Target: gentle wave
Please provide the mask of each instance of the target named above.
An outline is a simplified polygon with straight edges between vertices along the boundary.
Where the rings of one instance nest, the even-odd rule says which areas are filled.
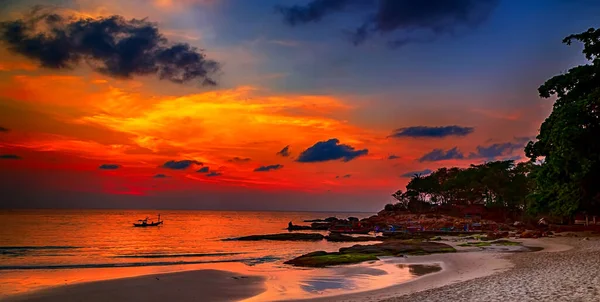
[[[47,249],[51,250],[58,249],[77,249],[82,247],[68,246],[0,246],[0,250],[43,250]]]
[[[183,265],[194,264],[239,262],[252,266],[257,264],[271,262],[279,260],[280,258],[269,256],[264,256],[266,257],[252,258],[232,259],[197,261],[183,261],[161,262],[142,262],[120,263],[110,263],[88,264],[76,264],[54,265],[28,266],[17,265],[13,266],[0,266],[0,270],[40,270],[44,269],[48,270],[57,269],[72,269],[95,268],[105,268],[128,267],[153,266]]]
[[[191,257],[199,257],[222,256],[229,256],[243,254],[245,253],[186,253],[184,254],[148,254],[126,255],[121,255],[113,256],[113,258],[170,258]]]

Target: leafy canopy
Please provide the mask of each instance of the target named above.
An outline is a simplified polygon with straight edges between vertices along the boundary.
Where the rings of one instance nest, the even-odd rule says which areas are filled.
[[[568,36],[562,41],[569,46],[574,40],[583,43],[583,53],[590,63],[572,68],[567,73],[556,76],[548,80],[538,88],[541,97],[545,98],[556,97],[552,113],[542,124],[536,142],[529,142],[525,149],[526,155],[533,161],[543,158],[544,161],[536,175],[537,189],[530,207],[533,213],[550,213],[559,216],[571,216],[577,212],[599,213],[600,187],[597,183],[600,179],[600,38],[600,30],[592,28],[585,32]]]

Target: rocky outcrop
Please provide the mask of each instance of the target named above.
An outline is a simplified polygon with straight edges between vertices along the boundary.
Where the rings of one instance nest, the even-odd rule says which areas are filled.
[[[389,256],[412,255],[418,254],[419,255],[426,254],[456,252],[456,250],[451,246],[447,244],[437,242],[433,242],[410,240],[402,240],[400,241],[391,241],[370,245],[355,245],[351,247],[340,249],[340,253],[350,253],[373,254],[381,256],[389,255]]]
[[[339,265],[352,264],[358,263],[366,261],[373,261],[378,260],[377,256],[373,255],[365,254],[356,254],[334,253],[330,253],[323,251],[319,251],[306,254],[301,256],[285,262],[287,264],[303,267],[323,267]]]
[[[457,231],[463,230],[463,227],[468,224],[471,225],[475,222],[480,223],[483,230],[501,229],[508,230],[509,226],[504,224],[495,222],[490,220],[475,220],[470,218],[450,216],[439,214],[416,214],[405,211],[393,211],[382,210],[378,214],[362,220],[361,223],[367,224],[373,226],[378,226],[384,228],[390,225],[397,225],[401,226],[416,225],[422,226],[426,230],[449,230],[453,228]]]
[[[283,241],[319,241],[325,238],[323,235],[315,233],[284,233],[280,234],[253,235],[241,237],[231,239],[229,240],[250,241],[268,240]]]
[[[337,242],[357,242],[376,241],[382,241],[382,237],[361,236],[354,236],[344,235],[340,233],[331,233],[327,236],[325,236],[326,241]]]
[[[289,224],[287,229],[290,231],[308,230],[312,230],[312,226],[298,225]]]
[[[321,267],[345,264],[357,263],[367,261],[378,260],[378,256],[424,255],[434,253],[442,253],[457,252],[454,248],[446,244],[434,242],[409,241],[392,241],[369,245],[356,245],[346,248],[342,248],[337,252],[331,253],[320,251],[306,254],[285,262],[287,264],[306,267]]]

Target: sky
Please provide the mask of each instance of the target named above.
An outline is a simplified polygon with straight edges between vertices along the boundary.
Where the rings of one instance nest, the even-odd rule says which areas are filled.
[[[52,1],[0,0],[0,187],[2,208],[124,208],[240,210],[377,211],[393,200],[390,194],[405,186],[413,174],[426,174],[441,167],[464,167],[493,160],[524,160],[523,146],[537,135],[540,123],[551,113],[553,100],[540,99],[536,90],[546,79],[586,62],[579,45],[562,45],[562,38],[598,25],[600,2],[581,0],[446,0],[409,1],[405,0],[58,0]]]

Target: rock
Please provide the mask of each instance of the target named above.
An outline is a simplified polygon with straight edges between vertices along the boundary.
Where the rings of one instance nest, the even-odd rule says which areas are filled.
[[[541,232],[540,231],[530,230],[525,230],[525,231],[521,233],[520,238],[538,238],[541,236]]]
[[[589,239],[590,238],[586,237],[581,240],[585,241],[588,241]]]
[[[423,233],[418,232],[412,233],[405,232],[389,233],[385,233],[384,231],[384,236],[388,239],[398,240],[419,239],[429,239],[435,236],[432,236],[434,235]]]
[[[340,233],[331,233],[327,236],[325,236],[326,241],[337,242],[356,242],[375,241],[381,241],[376,238],[378,237],[364,236],[354,236],[344,235]]]
[[[509,237],[509,232],[505,231],[506,232],[488,232],[485,237],[481,237],[480,240],[484,241],[495,240],[502,238],[505,238]]]
[[[297,266],[312,267],[322,267],[334,265],[349,264],[374,260],[378,260],[377,256],[390,256],[419,255],[423,255],[433,253],[440,253],[457,252],[454,248],[447,244],[432,242],[423,242],[404,240],[406,241],[392,241],[369,245],[356,245],[346,248],[340,248],[339,252],[329,253],[322,251],[315,252],[307,254],[301,256],[285,262],[285,263]]]
[[[280,234],[255,235],[246,236],[232,239],[230,240],[251,241],[267,240],[286,241],[319,241],[324,239],[324,235],[313,233],[314,234],[308,233],[284,233]]]
[[[332,224],[329,222],[315,222],[311,224],[311,229],[316,230],[328,230],[331,226]]]
[[[284,263],[296,266],[305,267],[322,267],[339,265],[361,263],[359,262],[378,260],[378,259],[375,255],[363,254],[353,254],[333,253],[329,253],[322,251],[306,254],[301,256],[285,262]]]
[[[295,225],[291,224],[293,225],[288,225],[288,228],[286,228],[290,231],[305,230],[311,230],[312,228],[311,226]]]
[[[382,256],[384,255],[393,256],[404,254],[425,254],[438,253],[457,252],[452,246],[443,243],[407,240],[401,240],[399,241],[391,241],[370,245],[356,245],[346,248],[340,248],[340,253],[361,253],[374,254]]]
[[[518,226],[522,226],[523,224],[523,223],[519,221],[515,221],[513,224],[513,226],[518,227]]]

